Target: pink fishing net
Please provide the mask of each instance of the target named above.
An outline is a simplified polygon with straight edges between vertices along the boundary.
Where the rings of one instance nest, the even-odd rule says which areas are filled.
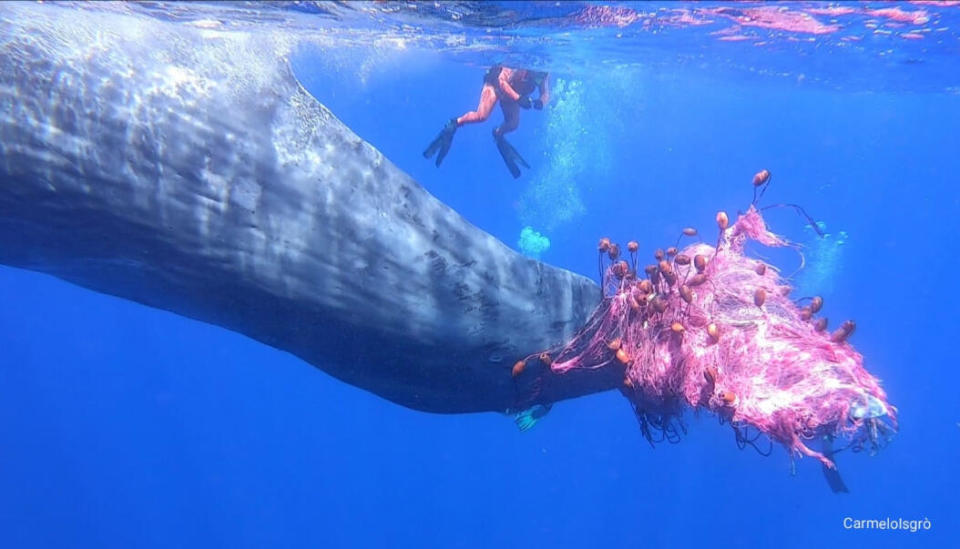
[[[754,444],[761,434],[786,447],[792,455],[812,455],[831,468],[833,446],[810,442],[846,439],[848,447],[876,449],[896,428],[896,412],[877,380],[863,368],[863,358],[847,340],[855,326],[849,321],[833,332],[826,331],[826,320],[816,317],[823,301],[818,298],[793,301],[790,287],[773,266],[745,255],[744,246],[750,239],[770,247],[789,244],[768,230],[760,212],[753,206],[730,226],[724,213],[717,216],[721,230],[717,244],[695,243],[678,252],[674,249],[656,253],[662,260],[643,269],[617,257],[620,249],[601,240],[601,253],[616,260],[604,272],[605,297],[582,330],[564,347],[548,351],[551,372],[561,375],[576,369],[621,367],[624,373],[622,392],[632,404],[645,437],[652,442],[678,439],[684,430],[681,416],[686,408],[710,411],[734,427],[738,445]],[[635,259],[636,243],[627,245]]]

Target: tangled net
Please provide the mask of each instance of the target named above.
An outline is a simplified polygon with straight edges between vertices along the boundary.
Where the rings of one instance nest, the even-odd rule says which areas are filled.
[[[852,450],[878,449],[896,429],[896,412],[877,380],[864,369],[862,356],[847,341],[855,326],[850,320],[829,334],[826,319],[815,317],[824,302],[818,297],[801,299],[797,304],[790,297],[791,288],[774,267],[745,255],[744,246],[750,239],[770,247],[790,244],[768,230],[759,210],[753,205],[730,226],[725,212],[716,215],[720,233],[716,246],[697,242],[680,251],[675,248],[655,252],[658,264],[645,267],[646,278],[638,277],[635,241],[628,244],[632,262],[620,260],[619,247],[603,238],[599,245],[604,297],[586,324],[568,344],[520,361],[540,360],[556,375],[579,369],[622,367],[625,375],[621,392],[631,402],[645,437],[651,442],[677,441],[685,430],[681,418],[686,407],[710,411],[733,426],[738,446],[755,446],[761,434],[784,446],[792,456],[806,455],[818,458],[826,467],[834,469],[832,440],[845,439]],[[819,452],[807,446],[811,440],[824,441]],[[608,255],[614,263],[603,270],[603,255]],[[684,228],[684,236],[696,236],[696,230]]]

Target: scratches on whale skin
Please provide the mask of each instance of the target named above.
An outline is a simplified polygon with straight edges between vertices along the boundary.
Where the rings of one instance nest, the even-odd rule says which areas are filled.
[[[431,276],[436,277],[441,277],[446,274],[447,268],[447,262],[436,250],[429,250],[424,255],[430,260],[430,267],[429,267]]]
[[[467,300],[471,298],[470,289],[468,285],[462,282],[457,282],[454,287],[454,294],[459,301],[463,301]]]
[[[493,298],[484,293],[481,292],[479,297],[480,305],[480,312],[482,317],[485,321],[494,322],[499,319],[500,313],[500,304],[499,300]]]

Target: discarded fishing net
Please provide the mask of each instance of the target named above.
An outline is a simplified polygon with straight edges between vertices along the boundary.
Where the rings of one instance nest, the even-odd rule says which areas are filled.
[[[856,326],[850,320],[829,333],[826,318],[816,317],[824,302],[819,296],[793,301],[790,287],[773,266],[745,255],[744,245],[751,240],[770,247],[790,244],[768,230],[760,211],[756,207],[758,187],[762,196],[770,172],[764,171],[756,176],[754,204],[731,225],[724,211],[716,215],[720,233],[716,244],[694,243],[679,251],[674,247],[654,253],[657,263],[638,270],[636,241],[628,244],[631,262],[620,258],[620,247],[603,238],[599,246],[604,297],[584,327],[566,345],[519,361],[513,373],[534,359],[549,366],[550,375],[563,375],[578,369],[623,368],[622,393],[632,404],[644,435],[650,442],[677,441],[685,430],[681,416],[687,408],[710,411],[732,426],[739,446],[754,445],[761,435],[784,446],[792,456],[809,455],[817,458],[832,470],[833,439],[845,440],[848,448],[877,450],[896,429],[896,412],[877,380],[863,368],[863,357],[847,341]],[[696,229],[684,229],[682,236],[696,236]],[[612,264],[603,269],[603,256],[611,258]]]

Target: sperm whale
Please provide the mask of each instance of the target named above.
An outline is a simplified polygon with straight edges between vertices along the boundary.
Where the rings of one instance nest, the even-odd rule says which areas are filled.
[[[444,413],[504,411],[523,403],[547,403],[614,388],[622,381],[610,371],[581,372],[526,385],[510,375],[515,360],[568,339],[584,322],[600,298],[598,286],[589,279],[519,255],[448,208],[359,137],[299,85],[280,50],[264,46],[262,37],[170,22],[138,14],[54,5],[3,3],[0,12],[0,263],[53,275],[78,285],[230,329],[296,356],[343,381],[412,409]]]

